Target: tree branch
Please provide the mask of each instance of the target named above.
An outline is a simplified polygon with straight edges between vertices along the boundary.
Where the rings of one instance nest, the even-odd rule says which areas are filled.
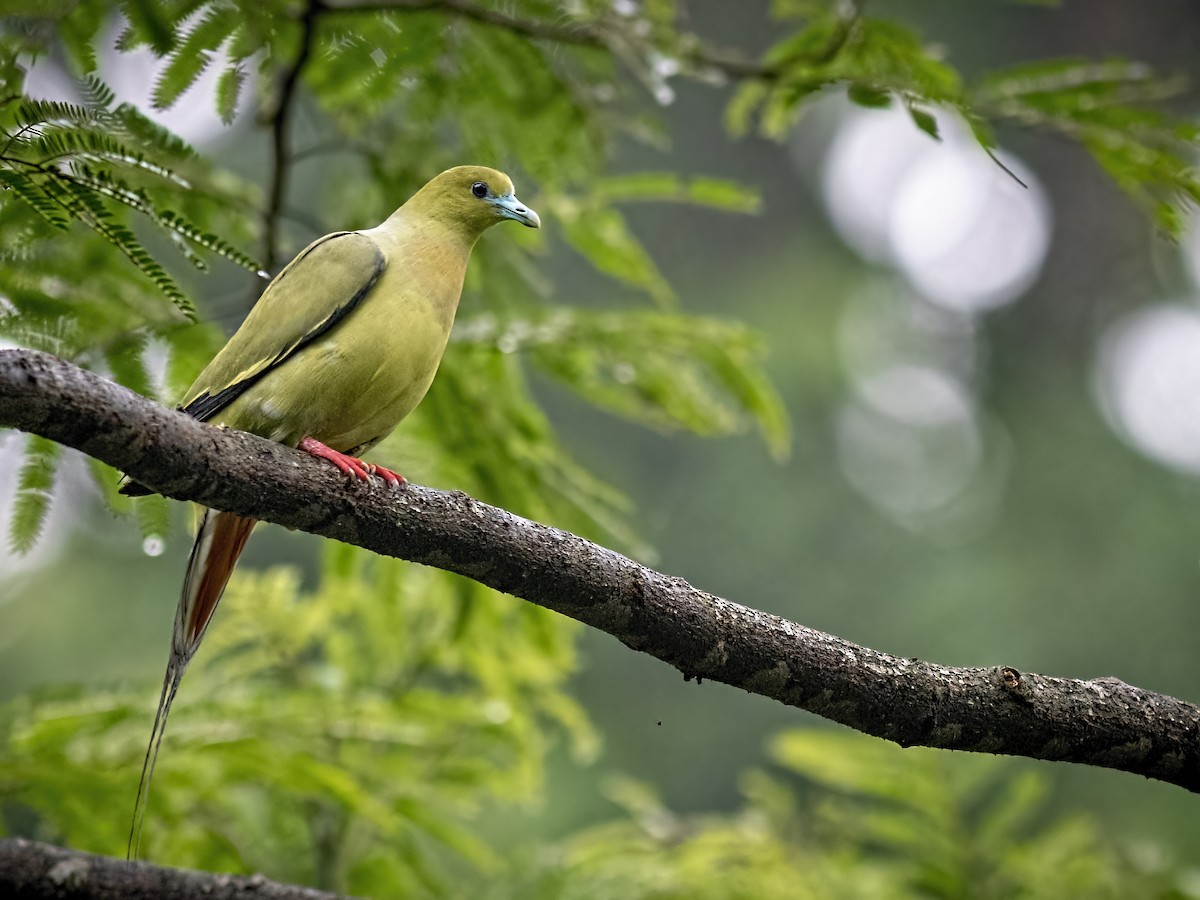
[[[589,22],[572,22],[564,15],[568,25],[545,19],[525,18],[494,8],[477,5],[469,0],[314,0],[323,11],[346,13],[413,12],[436,12],[500,29],[534,40],[543,40],[563,45],[612,50],[614,44],[629,37],[615,30],[611,31]],[[734,80],[776,81],[782,73],[778,67],[764,64],[711,48],[694,35],[681,35],[675,49],[683,60],[698,70],[714,71]]]
[[[688,678],[715,680],[795,706],[906,747],[916,745],[1073,762],[1125,770],[1200,792],[1200,707],[1109,678],[1081,681],[1023,673],[1011,667],[955,668],[888,655],[709,594],[570,533],[535,523],[460,494],[411,485],[393,491],[376,483],[349,482],[333,468],[293,449],[243,433],[207,426],[47,354],[32,351],[0,350],[0,424],[36,433],[94,456],[166,495],[262,519],[459,574],[576,619],[676,667]]]
[[[270,188],[268,204],[263,217],[264,269],[269,272],[273,271],[278,261],[278,227],[287,193],[287,180],[291,159],[289,135],[291,119],[299,79],[312,51],[320,6],[318,0],[309,0],[300,18],[301,35],[296,57],[284,72],[277,101],[269,122],[271,130],[271,151]]]
[[[0,895],[18,900],[33,900],[37,898],[69,898],[73,900],[156,900],[167,896],[176,900],[213,900],[217,898],[253,898],[257,900],[335,900],[340,896],[315,889],[273,882],[260,875],[250,876],[217,875],[202,872],[162,867],[142,862],[133,862],[79,852],[19,838],[0,839]]]

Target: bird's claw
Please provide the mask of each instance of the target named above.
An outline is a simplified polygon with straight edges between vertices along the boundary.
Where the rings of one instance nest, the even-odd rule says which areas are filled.
[[[364,481],[369,480],[371,475],[377,475],[392,487],[405,483],[406,479],[400,474],[381,466],[366,462],[356,457],[336,451],[311,437],[306,437],[297,445],[299,449],[315,457],[329,461],[345,474],[350,475]]]
[[[406,483],[407,479],[400,474],[380,465],[369,463],[362,463],[371,475],[375,475],[381,478],[392,487],[396,487],[402,484]]]

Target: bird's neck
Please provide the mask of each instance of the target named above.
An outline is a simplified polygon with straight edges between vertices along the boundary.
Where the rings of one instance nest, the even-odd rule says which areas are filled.
[[[435,220],[407,215],[401,209],[371,233],[388,259],[388,268],[394,272],[403,272],[412,290],[431,304],[447,332],[452,324],[457,308],[471,252],[477,236],[465,235],[462,231]]]

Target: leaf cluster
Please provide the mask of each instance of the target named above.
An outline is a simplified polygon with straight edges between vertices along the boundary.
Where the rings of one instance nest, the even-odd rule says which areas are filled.
[[[771,768],[742,774],[743,806],[731,813],[677,813],[648,786],[620,776],[609,778],[605,792],[617,811],[612,818],[542,846],[513,834],[492,846],[478,838],[480,817],[537,796],[546,721],[565,726],[577,754],[590,755],[594,739],[564,685],[575,659],[552,634],[564,621],[531,617],[520,603],[405,572],[394,560],[366,560],[345,547],[329,547],[322,581],[312,593],[300,590],[297,571],[280,567],[240,579],[232,593],[201,688],[183,695],[171,747],[160,766],[148,852],[160,861],[227,871],[258,871],[339,891],[384,895],[586,898],[858,897],[1011,898],[1186,896],[1193,873],[1164,860],[1150,861],[1077,816],[1050,817],[1046,779],[1027,762],[899,748],[858,735],[803,729],[786,730],[770,741]],[[114,853],[124,845],[124,818],[89,814],[128,801],[143,736],[141,709],[150,696],[135,692],[85,693],[60,691],[26,697],[0,708],[0,795],[39,809],[38,837]],[[5,806],[10,830],[24,807],[11,802]]]
[[[387,896],[445,894],[461,867],[496,872],[501,859],[471,831],[470,824],[490,804],[530,802],[541,787],[541,761],[551,734],[564,734],[580,757],[594,753],[594,736],[564,684],[576,661],[568,637],[574,623],[463,582],[328,543],[319,584],[304,591],[295,567],[242,574],[229,589],[207,658],[183,690],[157,775],[144,851],[158,861],[222,871],[270,871],[285,879],[355,893]],[[37,832],[52,840],[117,855],[123,852],[137,769],[144,747],[149,692],[140,687],[121,691],[58,691],[20,699],[0,713],[1,803],[11,818],[22,805],[39,810]]]
[[[15,199],[52,231],[66,231],[74,221],[84,225],[122,254],[188,318],[195,319],[195,309],[190,299],[133,231],[123,212],[131,210],[166,233],[194,266],[203,270],[207,265],[196,249],[209,251],[255,272],[260,266],[229,242],[199,227],[167,203],[191,187],[172,167],[193,159],[192,149],[128,104],[116,104],[114,94],[94,75],[88,75],[79,83],[86,100],[81,104],[10,94],[0,106],[0,180],[11,202]],[[9,253],[47,237],[46,229],[27,226],[23,230],[13,227]]]
[[[319,196],[321,231],[377,221],[435,170],[471,158],[538,175],[530,200],[571,248],[614,281],[614,302],[589,313],[554,299],[534,242],[514,231],[478,247],[464,298],[465,317],[429,398],[377,454],[415,479],[455,485],[508,508],[650,554],[631,525],[627,500],[567,453],[529,383],[540,372],[602,410],[659,428],[719,436],[757,422],[776,455],[787,450],[783,407],[761,370],[759,341],[739,324],[687,316],[620,210],[632,202],[696,203],[739,214],[754,208],[754,196],[727,181],[662,174],[600,178],[614,133],[637,119],[596,86],[611,79],[617,63],[587,47],[566,54],[539,39],[427,12],[341,13],[323,12],[303,74],[305,97],[321,123],[301,155],[327,179]],[[219,870],[268,871],[281,878],[376,895],[441,894],[461,871],[501,872],[504,862],[470,827],[481,810],[535,799],[549,748],[564,738],[580,757],[594,753],[595,736],[564,686],[574,664],[574,626],[559,617],[458,579],[330,546],[315,590],[304,590],[295,569],[238,573],[179,700],[158,769],[143,848],[153,859]],[[132,798],[153,696],[141,688],[24,698],[8,710],[3,739],[5,809],[11,817],[32,814],[38,834],[73,845],[120,853],[127,823],[124,814],[86,815],[84,809],[123,810]],[[116,290],[133,272],[94,262],[90,282],[107,290],[92,295],[78,266],[100,243],[47,241],[59,224],[42,221],[18,267],[31,286],[16,315],[0,319],[0,332],[31,346],[48,346],[148,394],[171,398],[183,389],[220,340],[210,323],[181,328],[150,290]],[[127,4],[120,48],[149,47],[164,60],[153,93],[160,105],[175,102],[216,59],[228,58],[213,99],[224,116],[234,107],[250,63],[267,79],[299,54],[304,32],[291,4],[269,1],[235,16],[229,4]],[[222,222],[251,235],[256,211],[236,202],[223,211],[195,205],[198,180],[179,171],[205,162],[181,145],[148,148],[140,159],[122,145],[103,160],[52,169],[86,182],[114,217],[127,213],[240,263],[230,239],[196,240]],[[51,499],[56,450],[30,442],[12,539],[22,549],[35,539]],[[170,530],[166,501],[150,496],[131,505],[145,546],[160,547]],[[106,95],[71,110],[60,131],[103,131],[99,118],[131,115]],[[70,261],[56,302],[48,296],[42,269],[52,251]],[[93,467],[110,510],[129,515],[131,502],[115,495],[116,473]],[[182,209],[198,209],[197,225],[185,229]],[[99,35],[99,17],[73,27]],[[503,88],[496,97],[477,90],[482,82]],[[115,314],[107,293],[131,307]]]
[[[1058,133],[1080,144],[1124,192],[1146,209],[1166,236],[1179,238],[1187,223],[1187,212],[1200,204],[1200,180],[1194,159],[1199,126],[1164,109],[1161,102],[1182,93],[1187,85],[1179,78],[1161,78],[1149,66],[1120,59],[1101,60],[1057,59],[1027,63],[989,72],[972,85],[948,62],[945,48],[925,43],[915,31],[901,23],[868,17],[857,4],[782,0],[774,5],[777,16],[801,19],[800,28],[770,48],[738,90],[726,111],[728,124],[735,133],[744,133],[755,124],[764,134],[779,137],[788,131],[812,100],[831,87],[844,89],[850,102],[870,109],[902,104],[918,129],[939,140],[939,116],[951,114],[964,120],[986,153],[996,149],[995,127],[1013,125]]]
[[[547,232],[559,234],[599,271],[666,308],[678,301],[620,210],[631,202],[686,202],[734,212],[752,211],[756,198],[728,182],[663,173],[599,178],[614,135],[643,121],[632,102],[611,87],[620,60],[593,44],[566,47],[542,38],[540,24],[528,31],[494,26],[490,14],[448,20],[441,10],[358,10],[324,6],[307,27],[294,4],[277,0],[247,6],[218,2],[127,5],[119,49],[149,48],[163,59],[154,84],[155,104],[174,104],[210,66],[224,65],[213,99],[224,116],[235,106],[249,66],[264,80],[277,77],[311,43],[302,77],[309,96],[321,109],[321,130],[301,156],[328,176],[323,230],[379,220],[435,170],[470,159],[505,162],[506,169],[536,173],[539,192],[528,198],[543,214]],[[563,521],[578,515],[589,533],[636,547],[623,500],[568,458],[530,394],[523,368],[535,366],[605,410],[658,427],[725,435],[757,420],[776,456],[787,449],[782,406],[757,368],[758,347],[744,330],[669,313],[635,318],[614,309],[603,329],[576,322],[562,334],[562,353],[549,346],[508,348],[509,340],[477,343],[470,357],[448,359],[433,393],[406,433],[428,439],[428,457],[458,461],[443,474],[517,510]],[[480,245],[470,275],[463,307],[481,306],[500,333],[516,334],[534,322],[567,322],[574,314],[548,301],[550,287],[536,265],[537,248],[519,237]],[[139,390],[171,396],[203,362],[212,332],[196,337],[153,325],[137,339],[120,336],[120,351],[105,359],[119,378]],[[254,265],[226,241],[151,203],[146,191],[90,168],[75,175],[110,203],[124,204],[185,239]],[[464,430],[440,410],[476,391],[470,379],[497,380],[506,386],[504,398],[482,398],[478,403],[498,412]],[[80,315],[56,307],[15,338],[36,345]],[[137,344],[167,358],[167,385],[156,385],[144,362],[120,365]],[[583,27],[623,28],[604,3],[582,10]],[[75,13],[76,31],[98,38],[103,18],[86,2]],[[157,500],[140,517],[145,537],[157,537],[165,516]],[[134,115],[105,95],[78,116]],[[549,26],[562,18],[552,4],[532,4],[522,12]],[[24,517],[14,541],[24,547],[34,532]],[[194,192],[171,180],[173,170],[163,163],[160,175],[188,196]],[[95,55],[76,49],[77,66],[93,65]],[[280,98],[267,95],[263,106],[270,115]],[[632,380],[620,359],[637,359]],[[688,373],[687,380],[670,378],[673,369]],[[152,258],[158,280],[169,278]],[[421,423],[436,417],[437,431]]]
[[[1147,66],[1118,59],[1099,61],[1064,59],[1015,66],[987,74],[972,91],[972,103],[999,119],[1058,133],[1079,142],[1122,190],[1145,208],[1165,234],[1178,238],[1188,225],[1186,212],[1200,204],[1200,185],[1195,168],[1195,148],[1200,136],[1200,126],[1148,104],[1179,94],[1185,86],[1180,79],[1161,79]]]

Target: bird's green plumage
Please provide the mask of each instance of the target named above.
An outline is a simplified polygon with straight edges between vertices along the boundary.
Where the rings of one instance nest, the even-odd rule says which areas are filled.
[[[373,229],[329,235],[309,246],[270,284],[237,333],[205,369],[183,399],[182,408],[198,417],[292,445],[308,435],[338,451],[360,453],[388,434],[422,399],[436,372],[452,326],[472,246],[485,229],[507,217],[537,227],[537,215],[518,204],[509,177],[491,168],[468,166],[451,169],[433,179],[381,225]],[[477,196],[479,183],[486,186],[487,196]]]
[[[268,287],[273,302],[260,301],[248,316],[237,336],[217,355],[182,400],[181,409],[204,422],[213,418],[271,371],[326,334],[356,307],[378,280],[386,262],[376,243],[354,232],[340,232],[318,239],[293,260]],[[282,328],[272,320],[282,304],[293,318]],[[339,297],[346,298],[331,306],[328,300]],[[283,338],[284,330],[293,337]]]
[[[438,368],[455,317],[471,249],[484,230],[507,217],[538,228],[538,215],[519,203],[507,175],[485,167],[457,167],[434,178],[381,225],[365,231],[333,233],[311,244],[274,279],[244,322],[186,393],[180,407],[197,418],[247,431],[306,450],[364,478],[373,470],[395,485],[400,480],[396,473],[360,464],[350,468],[343,454],[360,454],[389,433],[422,399]],[[136,854],[149,786],[172,702],[188,664],[199,645],[255,521],[230,513],[205,510],[191,555],[175,619],[171,653],[139,785],[129,843],[129,856]],[[134,483],[121,488],[132,495],[149,492]]]

